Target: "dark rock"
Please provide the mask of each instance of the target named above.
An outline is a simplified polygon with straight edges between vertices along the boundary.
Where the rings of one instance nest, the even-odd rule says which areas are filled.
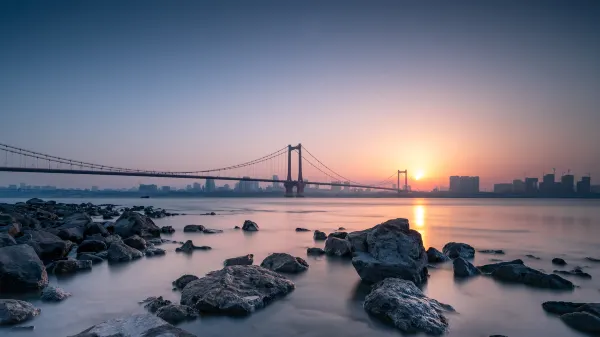
[[[577,277],[591,279],[592,277],[590,274],[582,271],[581,267],[576,267],[570,271],[558,270],[554,270],[554,273],[565,275],[575,276]]]
[[[5,325],[11,325],[18,324],[25,321],[31,319],[36,316],[40,313],[40,309],[34,307],[31,303],[19,300],[11,299],[0,299],[0,326]]]
[[[156,313],[157,316],[162,319],[171,324],[177,324],[186,321],[192,320],[198,318],[198,311],[188,306],[182,305],[171,304],[166,306],[161,307]]]
[[[489,274],[496,270],[498,268],[505,265],[511,265],[515,264],[522,265],[524,264],[522,260],[518,259],[517,260],[502,262],[490,264],[483,265],[477,267],[482,273]]]
[[[109,231],[105,228],[104,224],[94,222],[89,224],[85,227],[84,233],[84,237],[87,238],[90,236],[95,235],[100,235],[104,237],[109,235]]]
[[[548,312],[553,314],[562,315],[567,313],[580,312],[586,311],[596,315],[600,315],[600,303],[581,303],[573,302],[553,301],[549,301],[542,304],[543,309]]]
[[[150,238],[160,237],[160,228],[154,224],[154,222],[148,217],[135,212],[124,212],[114,224],[114,233],[126,238],[135,235],[137,235],[145,239]]]
[[[294,283],[280,274],[258,266],[251,265],[249,266],[229,266],[217,271],[210,272],[203,278],[190,282],[183,290],[181,296],[181,304],[190,306],[201,312],[216,313],[230,315],[247,315],[269,304],[277,298],[285,296],[295,288]]]
[[[364,308],[367,312],[383,321],[391,324],[400,330],[407,333],[417,333],[422,332],[433,335],[440,335],[446,333],[448,326],[448,320],[444,315],[444,311],[455,311],[452,307],[441,303],[424,295],[419,288],[417,288],[413,282],[396,278],[388,278],[374,285],[372,292],[365,297]]]
[[[203,231],[204,234],[212,234],[223,233],[223,230],[215,229],[211,229],[205,228]]]
[[[104,259],[96,255],[84,253],[77,257],[78,260],[83,261],[91,261],[92,264],[96,264],[100,263],[104,261]]]
[[[565,324],[574,329],[580,331],[593,334],[600,334],[600,317],[596,315],[593,315],[587,312],[573,312],[575,313],[570,313],[560,316],[561,319]]]
[[[454,277],[461,278],[465,278],[478,275],[481,273],[475,266],[465,259],[461,257],[459,257],[453,260]]]
[[[58,287],[48,286],[42,291],[41,296],[41,300],[43,301],[54,302],[58,302],[63,300],[71,296],[71,294]]]
[[[340,231],[344,231],[347,229],[343,227],[339,227],[338,230]]]
[[[51,270],[52,273],[56,275],[63,275],[75,273],[84,270],[91,270],[92,266],[92,262],[87,260],[72,260],[61,260],[54,262],[54,266]]]
[[[552,264],[563,266],[567,264],[565,260],[560,258],[553,258],[552,260]]]
[[[600,262],[600,259],[595,258],[591,257],[586,257],[585,259],[592,262]]]
[[[145,252],[146,257],[161,256],[166,254],[166,251],[162,249],[154,247],[148,247]]]
[[[30,331],[35,329],[35,327],[33,326],[13,326],[12,325],[11,330],[20,331]]]
[[[123,243],[122,238],[118,235],[115,234],[107,236],[104,240],[105,242],[109,247],[112,243]]]
[[[530,254],[528,254],[526,255],[525,256],[532,259],[540,260],[540,258],[536,256]]]
[[[151,312],[154,313],[160,308],[171,304],[171,301],[163,299],[162,295],[153,300],[148,302],[144,307]]]
[[[62,228],[67,228],[76,227],[85,228],[85,227],[93,222],[92,218],[87,214],[86,213],[78,212],[79,213],[75,213],[68,216],[63,219],[63,223]]]
[[[186,225],[183,230],[185,232],[200,232],[204,231],[205,227],[202,225]]]
[[[98,257],[104,260],[108,259],[108,249],[107,251],[103,251],[98,253],[92,254],[95,255],[97,257]]]
[[[8,246],[16,245],[17,244],[14,238],[10,235],[6,233],[0,233],[0,248]]]
[[[485,250],[478,250],[478,252],[486,254],[504,255],[506,253],[502,250],[496,250],[489,249]]]
[[[333,237],[341,239],[347,239],[348,235],[348,233],[346,232],[333,232],[328,235],[328,237]]]
[[[137,235],[133,235],[133,236],[127,238],[123,240],[123,244],[124,243],[129,246],[140,251],[146,250],[147,246],[146,242],[144,239]]]
[[[20,234],[21,232],[21,226],[12,216],[8,214],[0,214],[0,233],[5,233],[14,237]]]
[[[234,226],[234,229],[242,229],[238,226]]]
[[[475,252],[474,248],[467,244],[463,243],[449,242],[443,248],[442,252],[446,255],[452,259],[459,257],[465,258],[466,259],[470,259],[474,258]]]
[[[375,283],[389,277],[399,278],[409,280],[419,285],[425,282],[427,277],[427,255],[424,249],[420,233],[409,229],[408,219],[392,219],[367,230],[350,233],[348,237],[354,252],[352,264],[363,281]]]
[[[151,314],[141,314],[119,319],[112,319],[93,326],[72,337],[135,337],[197,337],[197,336],[171,325],[162,319]]]
[[[445,262],[450,260],[450,258],[435,248],[434,247],[430,247],[426,252],[428,261],[428,263],[438,263]]]
[[[309,232],[310,230],[305,228],[301,228],[299,227],[294,230],[297,232]]]
[[[28,200],[25,202],[27,205],[41,206],[45,205],[45,202],[41,199],[37,198],[33,198]]]
[[[313,235],[313,239],[318,241],[322,241],[327,239],[327,235],[323,232],[318,230],[315,230]]]
[[[254,261],[253,260],[253,254],[248,254],[248,255],[232,258],[226,259],[224,262],[224,266],[241,265],[252,265]]]
[[[32,247],[24,244],[17,245],[0,248],[0,294],[11,292],[23,292],[42,289],[48,284],[48,278],[46,270],[42,262]]]
[[[348,240],[339,238],[335,236],[330,235],[327,239],[325,244],[325,248],[324,250],[327,255],[340,256],[340,257],[347,256],[352,256],[352,248],[350,243]]]
[[[315,247],[310,247],[312,248],[307,248],[307,255],[311,255],[315,256],[324,255],[325,253],[325,251],[323,249]]]
[[[196,276],[187,274],[180,277],[176,280],[171,283],[178,289],[182,289],[185,288],[186,285],[191,282],[200,279]]]
[[[193,252],[195,250],[208,250],[212,249],[211,247],[207,246],[195,246],[191,240],[187,240],[181,247],[177,248],[176,247],[176,252],[180,252],[189,253]]]
[[[491,274],[497,280],[508,282],[520,283],[534,287],[561,290],[572,290],[574,286],[571,282],[555,274],[546,274],[537,270],[533,269],[521,264],[505,264],[494,270]]]
[[[162,227],[161,228],[161,233],[171,234],[175,232],[175,229],[171,226],[164,226]]]
[[[64,240],[67,240],[72,241],[77,243],[81,243],[83,241],[84,237],[84,227],[70,227],[68,228],[61,228],[59,232],[58,233],[58,237]]]
[[[106,250],[107,249],[107,245],[104,241],[94,240],[85,240],[78,246],[77,251],[79,253],[95,253]]]
[[[146,240],[146,242],[148,246],[155,245],[161,245],[166,242],[168,242],[168,241],[158,238],[153,238],[155,239],[150,239]]]
[[[242,227],[242,230],[247,231],[257,231],[259,230],[259,226],[254,222],[249,220],[245,220]]]
[[[274,271],[284,273],[297,273],[302,272],[308,269],[309,265],[306,261],[298,257],[294,257],[288,254],[284,253],[273,253],[264,259],[261,264],[261,267]]]
[[[122,262],[127,262],[136,259],[140,258],[144,255],[141,252],[123,243],[117,242],[113,242],[110,246],[107,251],[108,252],[107,259],[108,261],[113,263]]]

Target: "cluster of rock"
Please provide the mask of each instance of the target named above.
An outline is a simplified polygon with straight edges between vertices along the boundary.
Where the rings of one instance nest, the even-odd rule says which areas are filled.
[[[183,230],[185,232],[200,232],[206,234],[212,234],[221,233],[224,231],[217,229],[210,229],[206,228],[202,225],[186,225]]]
[[[582,332],[596,335],[600,333],[600,303],[583,303],[563,302],[551,301],[542,303],[543,310],[553,314],[559,315],[560,319],[567,325],[574,329]]]

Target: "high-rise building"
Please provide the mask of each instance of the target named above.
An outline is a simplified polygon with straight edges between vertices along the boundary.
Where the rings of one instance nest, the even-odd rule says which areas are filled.
[[[171,191],[171,187],[169,186],[162,186],[161,189],[162,192],[169,192]]]
[[[583,177],[582,176],[581,181],[577,182],[577,193],[580,194],[589,194],[591,191],[591,177],[587,176],[588,177]]]
[[[281,186],[279,182],[273,182],[273,185],[272,186],[274,190],[277,190],[281,188]],[[279,179],[278,175],[273,175],[272,179],[275,180],[279,180]]]
[[[450,186],[449,191],[455,193],[479,193],[479,176],[450,176]]]
[[[217,189],[216,188],[215,184],[214,179],[206,179],[205,186],[205,187],[204,191],[208,193],[213,192]]]
[[[202,187],[202,185],[200,183],[196,182],[194,183],[193,184],[193,188],[191,188],[195,191],[201,191]]]
[[[525,193],[526,189],[525,183],[523,180],[517,179],[515,180],[513,180],[512,187],[512,192],[520,194]]]
[[[341,186],[337,185],[338,186],[334,186],[332,185],[331,187],[331,191],[336,192],[342,191],[341,190]],[[333,181],[332,184],[336,184],[341,184],[341,181]]]
[[[99,190],[98,186],[92,186],[91,191],[93,192],[97,192]]]
[[[545,174],[543,177],[542,181],[539,186],[539,189],[541,193],[545,193],[546,194],[555,192],[556,188],[555,187],[555,174]]]
[[[450,176],[449,181],[449,191],[452,192],[456,192],[456,193],[460,192],[460,177],[458,176]]]
[[[350,185],[349,187],[350,183],[347,181],[345,181],[344,184],[343,191],[349,192],[350,190]]]
[[[149,185],[141,184],[140,183],[138,190],[140,192],[150,193],[154,193],[158,191],[158,189],[157,185],[153,184],[147,184]]]
[[[538,178],[525,178],[525,192],[529,194],[537,193],[538,191]]]
[[[566,193],[573,193],[574,191],[575,179],[573,175],[569,174],[561,176],[561,192]]]
[[[507,183],[501,183],[499,184],[494,184],[494,193],[498,193],[503,194],[511,193],[513,189],[513,184]]]

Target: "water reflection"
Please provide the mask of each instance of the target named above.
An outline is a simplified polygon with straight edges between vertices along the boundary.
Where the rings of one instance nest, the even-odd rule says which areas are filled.
[[[427,239],[425,221],[425,205],[421,204],[422,200],[419,199],[413,207],[413,218],[411,222],[411,228],[417,230],[421,234],[423,241],[424,246],[428,248]]]

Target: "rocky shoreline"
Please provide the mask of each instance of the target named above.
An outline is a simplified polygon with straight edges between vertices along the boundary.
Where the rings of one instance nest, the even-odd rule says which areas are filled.
[[[184,243],[161,238],[161,234],[169,234],[175,231],[171,226],[158,227],[151,219],[179,215],[164,210],[139,206],[124,208],[115,205],[65,204],[33,198],[24,203],[0,204],[0,325],[15,325],[23,323],[42,313],[29,302],[2,298],[11,293],[39,292],[42,301],[60,302],[72,296],[66,290],[48,284],[48,274],[61,275],[93,270],[93,265],[100,263],[125,263],[145,257],[167,254],[158,246],[164,243],[181,244],[175,251],[189,254],[197,250],[211,250],[208,246],[195,246],[191,240]],[[577,266],[570,270],[556,270],[551,275],[526,266],[522,260],[505,261],[479,266],[470,263],[476,253],[502,255],[504,251],[496,249],[476,249],[465,243],[449,242],[440,251],[430,246],[426,251],[420,233],[411,229],[407,219],[398,218],[386,221],[369,229],[347,233],[343,227],[329,235],[316,229],[312,234],[315,241],[325,241],[325,248],[307,248],[307,255],[325,255],[349,261],[363,282],[373,286],[363,305],[366,312],[406,333],[444,334],[449,328],[447,313],[454,311],[453,307],[425,296],[419,288],[429,278],[428,267],[452,262],[455,278],[490,277],[499,282],[508,282],[543,289],[571,291],[577,286],[557,274],[586,278],[592,277]],[[74,336],[148,336],[152,335],[195,336],[172,325],[207,315],[246,316],[291,293],[297,286],[285,275],[310,272],[310,265],[302,258],[282,252],[269,255],[258,265],[254,265],[254,254],[228,258],[223,262],[224,268],[204,275],[184,275],[173,281],[173,290],[181,291],[180,304],[175,304],[160,297],[152,297],[142,302],[150,313],[111,320],[96,325]],[[589,333],[600,332],[597,305],[592,303],[545,302],[544,309],[557,315],[573,329]],[[199,225],[187,225],[183,232],[198,232],[211,235],[224,232]],[[260,232],[259,225],[247,219],[238,229],[248,232]],[[565,266],[568,262],[555,258],[553,265]],[[298,227],[297,233],[312,231]]]

